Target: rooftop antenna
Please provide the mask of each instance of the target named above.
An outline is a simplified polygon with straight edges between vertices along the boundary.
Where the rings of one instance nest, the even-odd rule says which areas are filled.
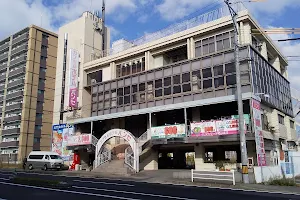
[[[102,0],[102,50],[104,54],[105,48],[105,0]]]

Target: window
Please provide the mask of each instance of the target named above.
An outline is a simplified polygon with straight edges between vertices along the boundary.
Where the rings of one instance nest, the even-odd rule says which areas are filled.
[[[61,157],[57,155],[50,155],[50,158],[53,159],[61,159]]]
[[[47,50],[47,46],[43,45],[42,44],[41,50]]]
[[[34,137],[34,143],[40,143],[40,138],[36,137]]]
[[[42,60],[46,61],[47,57],[43,56],[41,56],[41,60]]]
[[[278,122],[283,125],[284,125],[284,116],[283,116],[279,114],[278,115]]]
[[[217,88],[221,86],[224,86],[224,77],[218,77],[220,78],[215,78],[214,80],[215,88]]]
[[[43,117],[43,114],[41,113],[37,113],[36,116],[37,119],[39,119]]]
[[[290,127],[291,129],[295,129],[295,122],[291,120],[290,121]]]
[[[228,73],[235,73],[235,64],[233,63],[229,63],[225,65],[225,72]]]
[[[214,76],[223,75],[223,66],[221,65],[219,66],[215,66],[214,69]]]
[[[44,90],[38,90],[38,94],[44,94]]]
[[[209,69],[204,69],[202,70],[203,76],[203,78],[208,78],[212,77],[212,75],[211,68],[207,68]]]
[[[43,159],[44,155],[31,155],[30,154],[29,159],[38,160],[39,160]]]
[[[41,130],[42,126],[43,125],[35,125],[35,129],[37,130]]]
[[[236,76],[234,75],[228,75],[230,76],[226,76],[226,83],[228,86],[231,85],[235,85],[236,83]]]
[[[212,87],[212,79],[208,79],[210,80],[204,80],[203,83],[203,89],[207,89]]]

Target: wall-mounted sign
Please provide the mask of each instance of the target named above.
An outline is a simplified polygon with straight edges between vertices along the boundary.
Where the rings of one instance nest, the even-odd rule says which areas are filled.
[[[224,120],[209,121],[203,122],[199,122],[191,123],[191,137],[214,136],[225,135],[229,135],[238,134],[239,130],[238,121],[237,119],[226,119]]]
[[[181,125],[183,124],[179,125],[174,125],[166,126],[152,127],[151,130],[151,137],[152,139],[169,138],[173,138],[186,137],[186,130],[185,125]]]
[[[69,136],[67,142],[66,146],[74,146],[87,145],[92,144],[92,135],[90,134],[80,134],[82,135],[77,135]]]
[[[69,58],[70,58],[69,63],[69,106],[73,108],[77,108],[78,104],[77,106],[78,88],[78,73],[79,59],[79,55],[78,51],[74,50],[75,49],[70,49],[70,53]]]

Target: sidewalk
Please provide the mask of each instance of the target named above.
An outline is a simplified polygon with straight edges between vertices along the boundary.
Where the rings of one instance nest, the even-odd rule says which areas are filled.
[[[238,183],[235,186],[227,184],[221,184],[210,182],[206,182],[206,183],[198,181],[192,182],[189,178],[185,177],[180,178],[176,177],[174,178],[172,173],[167,173],[163,170],[159,171],[144,171],[137,174],[130,175],[126,175],[122,176],[118,174],[106,174],[97,172],[83,171],[33,171],[30,173],[36,173],[53,175],[74,177],[89,178],[98,178],[117,179],[121,179],[125,181],[134,181],[152,183],[165,184],[180,185],[189,186],[218,188],[222,189],[245,190],[256,191],[276,193],[284,193],[295,194],[300,195],[300,187],[275,186],[259,184],[246,184]],[[13,172],[16,170],[1,170],[8,172]],[[24,172],[24,170],[17,170],[17,172]]]

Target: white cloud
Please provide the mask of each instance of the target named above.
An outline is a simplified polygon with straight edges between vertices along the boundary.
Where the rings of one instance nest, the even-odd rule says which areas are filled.
[[[183,18],[183,17],[187,16],[193,12],[202,8],[203,10],[203,7],[208,9],[213,7],[216,6],[216,3],[212,3],[211,0],[203,0],[199,1],[193,0],[162,0],[164,1],[160,4],[156,6],[156,9],[159,13],[162,19],[169,21],[171,21]],[[204,5],[208,5],[209,4],[208,8]]]
[[[0,40],[17,31],[30,25],[30,24],[34,24],[50,30],[56,32],[58,28],[57,25],[62,25],[77,18],[85,11],[90,10],[101,11],[102,7],[102,0],[93,1],[92,8],[90,1],[84,0],[72,0],[56,1],[54,6],[46,7],[42,2],[42,0],[0,0],[0,18],[3,20],[0,20]],[[138,4],[138,0],[110,0],[106,2],[106,11],[107,15],[118,22],[122,22],[127,19],[128,15],[135,12]]]
[[[30,4],[28,4],[23,0],[12,0],[8,1],[6,0],[2,0],[0,3],[0,40],[16,32],[17,31],[30,25],[30,24],[41,25],[46,29],[55,30],[55,29],[51,24],[52,13],[42,4],[41,0],[30,1]]]

